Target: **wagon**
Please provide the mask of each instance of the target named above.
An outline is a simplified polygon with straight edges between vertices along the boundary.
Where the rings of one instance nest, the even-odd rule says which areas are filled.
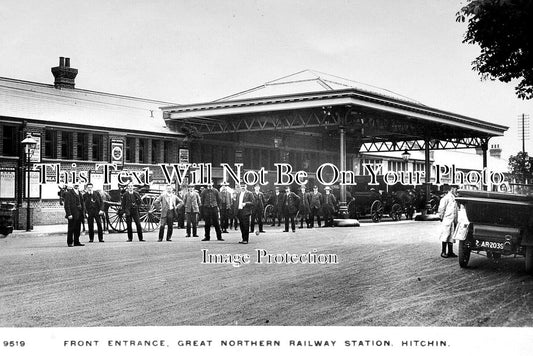
[[[152,190],[146,185],[142,186],[136,186],[137,190],[141,196],[142,204],[139,208],[140,221],[142,226],[143,232],[150,232],[155,230],[159,225],[161,214],[160,210],[154,206],[154,202],[160,194],[161,192],[156,190]],[[108,198],[104,200],[104,210],[106,218],[106,223],[113,231],[120,232],[125,232],[127,228],[126,223],[126,218],[121,205],[121,197],[125,190],[124,185],[115,190],[111,190],[107,192]]]
[[[456,201],[464,206],[467,220],[460,220],[455,235],[456,239],[459,240],[459,265],[463,268],[467,268],[472,252],[480,253],[484,252],[488,258],[498,259],[502,256],[524,256],[526,273],[533,273],[533,196],[520,194],[478,191],[459,190]]]
[[[356,219],[367,216],[370,216],[373,222],[380,222],[384,214],[385,208],[385,202],[381,194],[378,191],[370,189],[372,190],[365,192],[357,192],[352,194],[352,200],[349,202],[347,207],[348,209],[349,218]]]

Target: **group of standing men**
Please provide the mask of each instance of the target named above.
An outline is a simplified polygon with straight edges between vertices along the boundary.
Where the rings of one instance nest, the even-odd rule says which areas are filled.
[[[205,233],[202,241],[209,241],[211,237],[211,226],[215,231],[217,240],[224,241],[221,234],[228,233],[228,228],[239,225],[242,237],[240,243],[247,244],[249,240],[249,233],[254,231],[257,223],[258,233],[263,233],[263,221],[264,209],[267,204],[273,204],[273,227],[277,218],[279,227],[283,216],[285,232],[289,232],[289,226],[295,233],[296,225],[295,218],[299,211],[301,229],[305,220],[307,228],[313,228],[315,215],[321,228],[321,214],[323,214],[326,226],[332,226],[332,215],[336,208],[337,200],[330,192],[330,188],[326,186],[326,192],[323,196],[315,185],[312,192],[307,192],[304,185],[298,194],[292,192],[288,185],[282,194],[278,186],[268,200],[257,184],[252,192],[248,190],[246,184],[239,184],[234,192],[229,189],[227,183],[223,183],[219,192],[211,182],[198,193],[194,185],[188,185],[186,193],[174,194],[172,185],[167,185],[164,191],[153,203],[160,207],[161,213],[158,241],[163,241],[167,226],[166,241],[172,241],[174,219],[183,213],[186,224],[186,237],[198,237],[197,229],[200,216],[205,222]],[[85,194],[79,190],[77,185],[68,185],[63,197],[68,226],[67,241],[68,246],[84,246],[79,240],[81,225],[85,217],[88,219],[89,241],[94,242],[94,222],[96,222],[99,242],[104,242],[103,238],[102,221],[104,213],[104,203],[101,195],[93,191],[93,183],[87,183]],[[133,223],[135,224],[139,242],[144,240],[139,211],[143,200],[130,182],[121,197],[121,208],[125,216],[128,242],[133,241]]]
[[[275,226],[277,218],[279,227],[283,216],[285,227],[284,232],[289,232],[289,221],[292,232],[295,232],[295,216],[299,212],[300,224],[300,228],[303,228],[304,220],[307,228],[313,228],[316,216],[318,227],[321,227],[321,216],[324,216],[324,227],[333,226],[333,215],[337,208],[337,199],[331,192],[330,187],[325,187],[325,195],[318,191],[318,187],[314,186],[312,192],[308,192],[305,186],[301,186],[298,194],[294,194],[287,185],[283,194],[277,186],[275,192],[271,197],[269,202],[274,208],[272,226]]]
[[[81,226],[85,218],[87,217],[89,233],[89,242],[94,242],[94,222],[96,222],[98,233],[98,241],[103,242],[102,216],[104,215],[104,204],[101,195],[97,192],[93,191],[93,184],[89,182],[86,186],[86,192],[80,191],[78,185],[68,185],[63,195],[65,215],[68,221],[67,244],[69,247],[78,246],[85,246],[79,240],[81,230]]]

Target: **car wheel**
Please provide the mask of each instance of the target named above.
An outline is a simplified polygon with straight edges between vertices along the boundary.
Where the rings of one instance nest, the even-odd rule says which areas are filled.
[[[459,241],[459,250],[458,248],[459,256],[459,263],[460,267],[465,268],[467,267],[469,260],[471,252],[470,248],[469,248],[464,240],[460,240],[462,241]]]

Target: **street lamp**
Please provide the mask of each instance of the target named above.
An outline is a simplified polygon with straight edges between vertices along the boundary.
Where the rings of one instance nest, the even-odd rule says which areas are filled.
[[[34,152],[34,150],[38,142],[32,137],[30,133],[27,133],[26,137],[21,143],[24,148],[26,158],[27,166],[27,193],[26,191],[27,197],[27,216],[26,231],[31,231],[30,224],[30,159]]]
[[[403,160],[406,162],[408,161],[411,155],[410,154],[407,150],[403,150],[405,151],[401,154]]]

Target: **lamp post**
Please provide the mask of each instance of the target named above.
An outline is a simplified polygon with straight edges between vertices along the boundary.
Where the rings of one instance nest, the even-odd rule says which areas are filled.
[[[407,150],[403,150],[405,151],[401,154],[403,160],[405,161],[403,162],[408,162],[409,159],[411,155],[410,154]]]
[[[27,184],[26,192],[27,196],[27,214],[26,231],[31,231],[30,224],[30,159],[33,154],[35,148],[37,143],[37,141],[32,137],[30,133],[27,133],[26,137],[21,143],[24,148],[26,158],[27,166],[27,176],[26,180]]]

